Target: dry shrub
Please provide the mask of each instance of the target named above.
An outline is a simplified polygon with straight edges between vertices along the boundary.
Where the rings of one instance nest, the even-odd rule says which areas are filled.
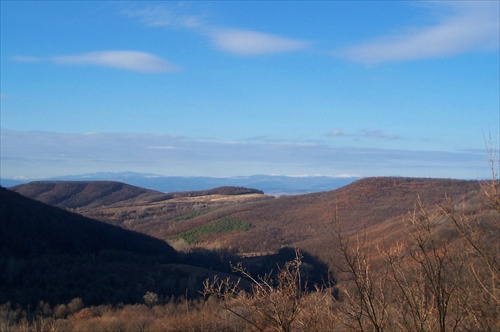
[[[172,317],[166,317],[162,319],[157,319],[150,327],[150,331],[180,331],[178,332],[187,331],[215,331],[220,330],[219,324],[213,320],[210,316],[202,312],[198,311],[186,313],[185,314]]]
[[[206,280],[204,284],[204,295],[209,297],[209,302],[216,303],[223,311],[217,311],[213,312],[214,317],[229,328],[235,328],[235,322],[237,327],[244,330],[271,331],[312,331],[325,328],[334,325],[334,316],[330,314],[333,295],[324,289],[317,288],[315,293],[309,294],[305,289],[301,271],[302,257],[300,251],[296,249],[296,257],[292,261],[286,262],[284,266],[279,268],[275,276],[267,273],[263,276],[253,277],[240,263],[232,267],[234,272],[238,272],[251,282],[251,290],[243,288],[241,279],[236,280],[229,278],[222,280],[216,277],[212,281]]]
[[[91,308],[84,308],[72,315],[70,317],[71,320],[78,320],[89,319],[94,317],[94,313]]]
[[[482,206],[469,209],[466,204],[458,204],[450,198],[444,203],[428,207],[419,199],[414,208],[403,220],[404,233],[400,241],[379,244],[378,258],[374,260],[373,240],[356,234],[348,235],[341,229],[339,220],[335,219],[333,232],[339,259],[337,265],[340,295],[338,310],[342,322],[347,329],[355,331],[392,331],[396,330],[411,331],[500,331],[499,309],[500,289],[499,245],[500,225],[500,192],[498,181],[494,180],[481,185],[484,192]]]

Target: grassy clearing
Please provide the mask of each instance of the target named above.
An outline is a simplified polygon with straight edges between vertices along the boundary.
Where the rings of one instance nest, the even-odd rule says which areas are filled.
[[[185,243],[191,244],[195,243],[199,241],[199,237],[205,234],[210,233],[221,233],[233,231],[246,231],[250,229],[250,223],[246,221],[239,220],[228,217],[223,217],[210,223],[205,225],[203,225],[177,235],[176,238],[181,238],[187,242]]]
[[[195,212],[185,215],[181,216],[171,219],[171,221],[176,222],[180,221],[189,220],[197,217],[208,213],[209,211],[203,211],[199,212]]]

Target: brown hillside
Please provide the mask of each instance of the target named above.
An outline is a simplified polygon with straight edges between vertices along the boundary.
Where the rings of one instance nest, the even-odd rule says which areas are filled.
[[[81,215],[48,205],[23,196],[0,186],[0,305],[7,302],[34,307],[42,300],[51,303],[68,303],[72,298],[80,297],[87,305],[109,303],[142,303],[144,294],[149,291],[168,296],[181,296],[198,297],[204,280],[217,274],[222,277],[231,277],[226,273],[220,272],[219,268],[230,273],[229,263],[222,261],[217,255],[201,251],[187,255],[179,254],[164,241],[135,232],[87,218]]]
[[[271,198],[266,196],[259,190],[240,187],[220,187],[208,190],[183,192],[163,193],[112,181],[37,181],[22,185],[16,186],[9,189],[27,197],[81,214],[87,217],[162,238],[159,234],[163,233],[166,222],[174,218],[207,212],[224,206]]]
[[[164,193],[113,181],[35,181],[30,183],[12,187],[10,190],[17,192],[25,196],[42,202],[51,205],[67,209],[91,209],[114,205],[125,206],[147,204],[176,198],[189,197],[195,197],[215,195],[224,195],[231,196],[257,194],[264,194],[259,190],[241,187],[232,187],[228,186],[220,187],[208,190]]]
[[[34,258],[43,255],[76,255],[92,253],[98,253],[105,250],[124,251],[145,254],[160,254],[171,256],[170,261],[175,261],[176,251],[164,242],[137,232],[131,231],[87,218],[75,213],[71,213],[62,209],[47,205],[25,197],[4,188],[0,187],[0,256],[11,256],[25,258]]]
[[[87,208],[92,208],[112,205],[118,203],[125,203],[139,202],[144,203],[169,198],[165,194],[155,191],[133,186],[118,182],[108,181],[36,181],[23,185],[16,186],[9,189],[23,195],[50,205],[68,209]]]
[[[221,218],[226,217],[250,223],[250,229],[245,232],[232,232],[209,234],[202,238],[198,245],[208,247],[230,247],[242,253],[275,251],[284,246],[299,246],[325,260],[329,260],[327,251],[333,240],[331,233],[331,220],[336,211],[341,219],[345,232],[356,233],[364,232],[382,235],[387,238],[394,237],[401,231],[401,221],[403,216],[413,209],[418,197],[427,205],[443,202],[447,194],[456,200],[466,199],[473,203],[480,191],[480,184],[476,181],[447,180],[439,179],[382,178],[367,178],[355,182],[342,188],[328,192],[286,197],[227,207],[192,219],[174,227],[165,226],[162,235],[168,237]]]
[[[163,194],[121,184],[111,183],[96,184],[88,183],[76,197],[68,196],[61,202],[73,202],[85,192],[95,193],[87,196],[87,205],[81,205],[76,211],[86,216],[168,240],[178,248],[200,247],[232,249],[244,254],[266,253],[274,252],[283,247],[297,245],[325,260],[329,260],[328,249],[332,241],[331,230],[331,220],[336,211],[342,221],[344,230],[351,233],[364,232],[380,239],[394,239],[400,236],[402,217],[412,210],[418,198],[427,206],[444,201],[446,195],[458,200],[478,201],[480,186],[479,181],[469,181],[444,179],[381,177],[362,179],[334,191],[302,195],[273,198],[256,193],[241,195],[223,195],[206,192]],[[39,199],[64,191],[57,188],[71,187],[71,183],[67,184],[33,183],[31,195],[38,194]],[[199,227],[217,222],[223,219],[250,226],[248,230],[221,231],[215,232]],[[188,233],[197,232],[192,243],[182,243]],[[113,187],[122,189],[107,195],[97,191]],[[90,197],[107,198],[90,203]],[[42,191],[43,186],[53,185],[51,190]],[[73,189],[83,184],[73,184]],[[21,194],[22,187],[16,187]]]

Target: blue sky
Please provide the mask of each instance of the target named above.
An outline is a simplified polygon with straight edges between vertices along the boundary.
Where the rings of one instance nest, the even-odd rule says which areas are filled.
[[[183,176],[230,176],[260,174],[299,175],[420,176],[476,179],[489,177],[485,138],[491,136],[494,146],[498,148],[500,117],[499,1],[434,1],[226,2],[187,2],[1,1],[1,178],[35,178],[107,171],[130,171]]]

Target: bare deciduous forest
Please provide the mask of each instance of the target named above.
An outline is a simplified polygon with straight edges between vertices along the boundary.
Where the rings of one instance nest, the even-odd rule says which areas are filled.
[[[91,243],[92,236],[82,236],[87,220],[68,229],[61,224],[55,225],[51,219],[67,218],[67,212],[32,201],[36,212],[2,209],[2,220],[40,219],[37,213],[42,212],[55,233],[72,240],[76,230],[82,243],[75,245],[80,254],[68,258],[78,265],[67,264],[68,242],[52,243],[46,248],[31,248],[23,257],[13,253],[4,245],[2,249],[2,283],[20,286],[8,294],[21,300],[31,279],[21,275],[58,261],[77,271],[45,282],[76,277],[82,266],[87,266],[91,272],[72,282],[64,281],[62,287],[79,289],[79,284],[94,279],[90,286],[111,295],[107,302],[96,294],[91,297],[87,289],[81,287],[81,294],[58,288],[61,294],[51,299],[27,297],[24,303],[12,301],[4,295],[0,311],[0,331],[299,331],[499,331],[500,287],[499,245],[500,223],[500,185],[492,163],[493,179],[485,182],[444,180],[392,178],[364,179],[332,192],[277,198],[273,198],[251,191],[231,202],[218,195],[201,199],[196,195],[178,195],[184,197],[197,196],[200,207],[160,217],[165,204],[158,204],[164,197],[151,200],[141,192],[141,202],[128,205],[121,200],[113,208],[144,209],[143,218],[157,226],[148,233],[158,238],[139,238],[139,233],[121,234],[135,240],[126,245],[109,228],[111,242]],[[78,211],[101,216],[102,221],[112,222],[102,206]],[[31,250],[51,251],[44,259],[29,257]],[[9,197],[11,208],[21,196]],[[118,296],[112,284],[118,284],[123,294]],[[176,253],[165,242],[160,239],[168,241],[178,249]],[[8,223],[2,223],[5,240]],[[117,270],[132,278],[116,276]],[[144,219],[136,218],[138,224],[145,225]],[[129,222],[131,230],[138,226],[133,222]],[[117,220],[124,227],[128,221]],[[189,242],[186,233],[194,237]]]

